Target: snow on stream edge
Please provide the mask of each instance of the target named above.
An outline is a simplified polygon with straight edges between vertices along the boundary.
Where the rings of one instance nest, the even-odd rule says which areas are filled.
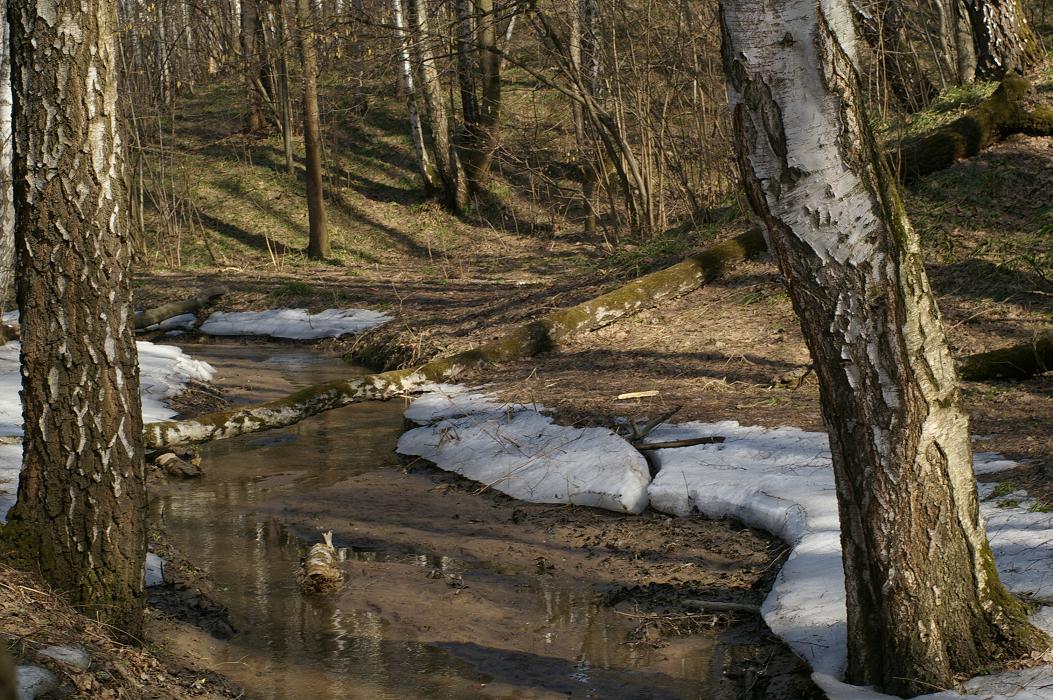
[[[892,696],[840,682],[846,663],[846,613],[837,506],[827,434],[787,427],[773,428],[742,426],[736,422],[664,424],[648,436],[654,442],[718,435],[726,437],[725,443],[654,451],[660,471],[651,482],[644,459],[621,438],[602,428],[581,429],[558,425],[533,407],[503,403],[485,394],[456,385],[435,385],[407,408],[406,418],[422,426],[404,433],[396,451],[420,457],[524,501],[576,503],[636,514],[649,505],[662,512],[683,517],[697,512],[712,518],[730,517],[772,533],[793,547],[761,609],[769,627],[814,668],[813,678],[832,700],[892,700]],[[996,495],[994,483],[979,484],[982,513],[1002,580],[1010,590],[1043,604],[1053,605],[1053,513],[1031,511],[1036,502],[1024,492]],[[968,698],[979,700],[1053,700],[1053,667],[1043,666],[970,679],[963,685]],[[989,474],[1019,466],[995,453],[975,453],[974,468],[978,474]],[[1041,607],[1031,620],[1053,634],[1053,607]],[[946,700],[965,697],[954,691],[944,691],[915,699]]]

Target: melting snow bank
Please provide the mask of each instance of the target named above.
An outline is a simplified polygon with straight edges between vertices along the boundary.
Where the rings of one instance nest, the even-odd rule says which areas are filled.
[[[198,329],[203,333],[214,335],[250,335],[289,339],[315,339],[360,333],[388,322],[392,318],[383,313],[365,309],[329,309],[312,315],[305,309],[276,309],[256,312],[214,312]]]
[[[663,425],[649,435],[653,442],[721,435],[725,443],[654,451],[660,471],[650,484],[646,462],[628,443],[604,428],[577,429],[558,425],[529,406],[502,403],[489,395],[454,385],[433,385],[404,413],[409,420],[424,425],[402,435],[397,452],[421,457],[521,500],[572,503],[637,514],[649,504],[658,511],[684,516],[697,512],[713,518],[731,517],[779,536],[793,548],[762,608],[765,622],[814,668],[813,679],[833,700],[892,700],[891,696],[839,682],[846,665],[846,612],[837,505],[827,434],[788,428],[746,427],[734,422]],[[992,484],[980,484],[979,493],[989,538],[1003,582],[1011,591],[1053,606],[1053,513],[1031,512],[1035,502],[1023,492],[1003,494]],[[973,700],[1053,700],[1053,667],[1042,666],[969,679],[963,685],[964,696],[952,690],[921,696],[915,700],[948,700],[967,697]],[[976,453],[975,472],[988,474],[1018,466],[995,453]],[[1042,607],[1031,620],[1053,634],[1053,607]]]
[[[543,503],[568,503],[598,507],[620,512],[639,513],[647,507],[648,466],[643,456],[624,440],[605,428],[576,428],[558,425],[550,418],[523,405],[505,404],[458,386],[436,385],[412,404],[406,412],[407,418],[424,426],[406,432],[399,440],[397,450],[400,454],[422,457],[445,470],[454,472],[518,499]]]
[[[718,423],[690,423],[662,426],[651,433],[651,440],[662,441],[717,435],[726,436],[725,443],[655,451],[660,470],[648,490],[654,509],[682,516],[698,511],[709,517],[732,517],[777,535],[794,547],[761,610],[770,628],[813,667],[815,682],[835,700],[878,700],[892,697],[839,682],[846,665],[846,614],[838,515],[827,435],[790,428],[745,427],[730,421]],[[980,491],[982,512],[1002,580],[1010,590],[1043,603],[1053,603],[1053,513],[1030,512],[1026,493],[995,497],[994,484],[982,484]],[[974,678],[964,684],[969,698],[1053,699],[1053,668],[1047,666]],[[989,473],[1017,465],[996,455],[978,452],[975,457],[977,472]],[[1045,607],[1032,618],[1037,625],[1053,633],[1053,608]],[[964,697],[951,690],[922,697],[932,700]]]
[[[207,363],[193,359],[177,347],[140,341],[137,345],[140,367],[140,392],[142,400],[144,422],[160,421],[173,417],[177,413],[167,406],[166,401],[184,390],[191,381],[210,381],[215,370]],[[22,432],[22,409],[19,392],[21,388],[19,342],[12,342],[0,347],[0,436],[20,436]],[[0,444],[0,523],[14,502],[22,456],[21,444]]]

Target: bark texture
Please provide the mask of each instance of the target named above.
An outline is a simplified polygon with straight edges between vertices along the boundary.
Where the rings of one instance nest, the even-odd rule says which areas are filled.
[[[832,452],[840,516],[848,611],[848,681],[911,696],[951,686],[957,673],[975,673],[995,662],[1048,646],[1050,639],[1029,624],[1024,606],[1007,593],[999,581],[979,513],[967,419],[960,406],[957,378],[922,262],[918,239],[907,219],[895,185],[870,132],[855,68],[856,50],[850,11],[843,0],[730,0],[723,4],[724,57],[739,165],[751,206],[766,228],[815,364]]]
[[[25,421],[23,468],[16,502],[4,531],[18,557],[25,556],[56,587],[67,592],[73,603],[128,634],[138,636],[142,627],[145,543],[145,493],[138,363],[133,335],[129,261],[130,255],[118,119],[115,28],[117,7],[112,0],[11,0],[14,105],[16,237],[19,272],[17,286],[22,325],[22,391]]]
[[[7,0],[0,0],[0,82],[0,299],[5,298],[13,282],[14,260],[14,216],[12,160],[13,156],[11,70],[10,55],[10,32],[7,17]]]
[[[438,188],[436,176],[426,144],[418,107],[418,100],[410,57],[410,36],[405,25],[402,0],[391,0],[394,24],[399,40],[399,74],[400,86],[406,97],[411,139],[414,147],[417,163],[425,190],[431,192]]]
[[[471,368],[535,355],[553,349],[565,336],[602,327],[621,317],[652,306],[664,299],[684,294],[713,280],[744,259],[765,252],[765,240],[759,231],[752,230],[733,239],[706,249],[673,266],[637,279],[617,289],[573,307],[556,311],[538,320],[518,327],[501,337],[452,356],[435,359],[419,367],[395,370],[307,387],[284,398],[256,406],[215,413],[184,420],[152,423],[145,427],[144,442],[149,449],[158,449],[177,445],[200,443],[294,424],[312,415],[353,403],[370,400],[385,400],[417,391],[426,383],[451,379]]]
[[[309,235],[308,256],[313,259],[326,260],[330,254],[323,189],[322,152],[317,87],[317,61],[315,43],[315,22],[310,0],[296,0],[301,50],[303,63],[304,85],[303,110],[307,196],[309,215]]]
[[[902,181],[909,182],[928,174],[948,167],[958,160],[975,155],[987,147],[1013,133],[1023,133],[1040,136],[1053,134],[1053,112],[1044,108],[1028,110],[1024,98],[1030,88],[1027,80],[1015,74],[1006,77],[992,96],[952,122],[916,139],[907,140],[887,154]]]
[[[1040,55],[1037,41],[1028,24],[1020,0],[963,0],[972,30],[976,63],[975,76],[984,80],[997,80],[1012,72],[1023,73],[1036,62]]]

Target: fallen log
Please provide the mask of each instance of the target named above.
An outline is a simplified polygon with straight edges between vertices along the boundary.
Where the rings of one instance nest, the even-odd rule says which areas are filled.
[[[469,369],[490,364],[529,357],[554,349],[560,340],[572,334],[601,328],[617,319],[655,305],[660,301],[687,293],[715,279],[735,265],[766,250],[765,240],[759,230],[754,229],[697,253],[670,267],[638,278],[610,292],[572,307],[555,311],[539,319],[513,329],[503,336],[451,356],[438,358],[416,368],[395,370],[310,386],[277,400],[255,406],[213,413],[182,420],[151,423],[144,427],[144,446],[149,449],[201,443],[294,424],[310,416],[356,402],[389,399],[419,390],[426,383],[450,380]]]
[[[684,599],[682,604],[686,607],[711,612],[743,613],[755,615],[759,615],[761,612],[760,606],[752,604],[726,602],[720,601],[713,601],[697,599]]]
[[[962,379],[973,381],[996,379],[1026,378],[1053,369],[1053,331],[1036,337],[1026,342],[1000,349],[968,356],[962,359],[959,364],[959,372]]]
[[[339,564],[341,558],[339,553],[332,543],[332,531],[323,534],[324,541],[313,545],[302,562],[298,577],[301,589],[306,594],[327,594],[339,589],[342,584],[343,576]]]
[[[709,444],[720,444],[725,442],[726,438],[722,436],[708,436],[702,437],[677,440],[663,442],[645,443],[637,443],[633,445],[637,450],[642,451],[678,448]]]
[[[134,317],[134,329],[140,330],[178,315],[193,313],[210,304],[219,297],[227,293],[227,289],[221,286],[206,289],[197,295],[185,301],[172,302],[136,313]]]
[[[1048,135],[1053,134],[1053,111],[1043,107],[1030,111],[1024,99],[1030,86],[1026,79],[1016,74],[1008,75],[991,96],[954,121],[927,134],[903,142],[886,153],[901,182],[911,182],[922,176],[948,167],[958,160],[972,156],[1011,134]]]

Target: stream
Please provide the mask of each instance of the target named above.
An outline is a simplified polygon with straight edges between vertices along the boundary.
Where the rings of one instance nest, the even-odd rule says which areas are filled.
[[[227,607],[237,635],[214,646],[220,670],[258,700],[373,698],[589,698],[713,698],[728,661],[713,631],[674,638],[664,645],[628,643],[639,620],[603,604],[602,594],[620,581],[572,550],[553,533],[619,525],[627,519],[583,509],[542,508],[500,497],[473,494],[426,471],[403,468],[392,450],[403,427],[403,401],[354,405],[317,416],[289,428],[211,443],[202,448],[203,479],[168,482],[151,501],[152,524],[214,584],[217,602]],[[185,345],[186,352],[217,367],[216,383],[234,404],[268,400],[303,385],[344,377],[355,370],[306,346],[253,344],[227,341]],[[299,560],[323,529],[334,529],[336,545],[348,548],[344,590],[326,598],[302,596],[295,579]],[[519,541],[516,518],[529,520]]]

